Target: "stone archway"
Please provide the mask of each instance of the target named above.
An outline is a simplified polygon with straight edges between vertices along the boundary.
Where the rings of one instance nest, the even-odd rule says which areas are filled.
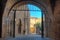
[[[41,8],[42,9],[42,11],[45,14],[45,22],[46,24],[45,24],[45,27],[46,27],[46,32],[47,32],[47,35],[46,36],[48,36],[49,33],[48,33],[50,30],[48,27],[51,27],[52,20],[53,18],[52,17],[54,17],[52,16],[52,13],[49,7],[44,4],[43,2],[40,1],[39,2],[35,2],[35,1],[22,1],[20,2],[20,1],[10,1],[10,2],[8,0],[6,5],[5,10],[3,14],[3,18],[2,19],[3,21],[2,22],[4,22],[4,17],[7,17],[12,8],[16,5],[18,4],[25,4],[25,3],[30,3],[33,4]],[[4,29],[3,23],[2,23],[2,37],[4,37],[4,30],[3,30]],[[10,3],[10,2],[12,2]],[[8,5],[8,4],[10,4]],[[49,30],[47,31],[47,30]],[[8,3],[9,2],[9,3]],[[51,23],[50,23],[51,22]]]

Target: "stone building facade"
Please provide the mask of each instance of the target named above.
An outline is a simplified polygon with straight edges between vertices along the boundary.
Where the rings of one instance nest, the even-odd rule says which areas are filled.
[[[11,12],[9,13],[8,17],[4,17],[4,19],[3,19],[2,27],[5,27],[5,28],[3,28],[4,30],[3,30],[3,37],[7,37],[7,36],[13,36],[14,33],[13,32],[14,31],[14,20],[15,20],[15,38],[16,36],[25,35],[29,34],[29,28],[30,26],[29,25],[30,25],[30,19],[29,18],[30,18],[30,14],[29,11],[24,11],[24,10],[30,10],[28,9],[27,5],[22,5],[22,6],[17,7],[16,6],[11,10]],[[15,19],[14,19],[14,10],[16,10],[16,12],[15,12]],[[25,33],[24,33],[25,30]],[[15,9],[15,8],[17,8]],[[21,11],[21,10],[23,10]],[[5,19],[5,18],[7,18]],[[8,19],[6,20],[6,19]],[[5,30],[5,31],[4,31]]]
[[[37,23],[40,23],[41,25],[42,19],[42,18],[30,17],[30,33],[33,34],[38,34],[35,32],[39,32],[34,25]],[[33,30],[34,30],[34,31],[33,32]]]

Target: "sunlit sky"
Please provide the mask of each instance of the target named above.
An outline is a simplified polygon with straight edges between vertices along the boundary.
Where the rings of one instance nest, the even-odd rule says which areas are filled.
[[[28,4],[27,5],[29,9],[30,10],[38,10],[40,11],[29,11],[30,13],[31,18],[32,17],[41,18],[42,16],[42,14],[41,9],[34,5]]]

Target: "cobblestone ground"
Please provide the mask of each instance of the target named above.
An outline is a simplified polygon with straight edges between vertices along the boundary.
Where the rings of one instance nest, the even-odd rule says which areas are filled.
[[[52,40],[48,38],[41,38],[41,36],[37,35],[26,35],[24,36],[19,36],[14,38],[12,37],[8,37],[4,39],[4,40]],[[3,40],[3,39],[0,39],[1,40]]]

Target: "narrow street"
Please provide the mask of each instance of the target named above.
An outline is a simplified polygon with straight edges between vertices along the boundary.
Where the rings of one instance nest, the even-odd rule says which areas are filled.
[[[37,35],[26,35],[24,36],[20,36],[13,38],[7,37],[9,38],[5,38],[5,40],[52,40],[48,38],[41,38],[41,36]]]

